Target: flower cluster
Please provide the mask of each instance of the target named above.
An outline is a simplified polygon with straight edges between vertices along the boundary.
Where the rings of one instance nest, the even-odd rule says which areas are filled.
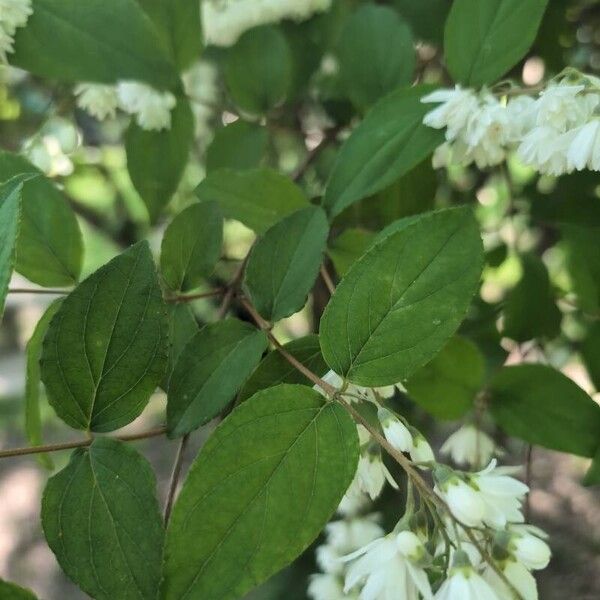
[[[439,104],[426,114],[423,121],[426,126],[445,130],[446,142],[435,151],[434,167],[445,166],[451,162],[466,164],[474,163],[480,168],[497,165],[505,160],[508,152],[516,149],[521,160],[543,174],[559,175],[582,169],[600,170],[600,80],[589,76],[571,77],[552,82],[535,98],[519,95],[506,99],[485,89],[478,91],[457,86],[453,89],[440,89],[422,98],[422,102]]]
[[[33,11],[31,0],[0,0],[0,61],[7,63],[7,54],[14,52],[14,37],[17,28],[25,26]]]
[[[458,471],[437,462],[430,445],[420,432],[383,404],[392,395],[394,388],[364,388],[347,382],[331,371],[322,378],[346,401],[366,404],[357,408],[377,416],[378,428],[392,447],[412,461],[413,466],[432,471],[435,486],[428,492],[415,484],[420,499],[417,511],[410,476],[406,512],[391,532],[386,535],[376,515],[361,516],[380,494],[386,482],[397,488],[396,482],[382,461],[381,450],[367,429],[359,425],[360,455],[356,475],[338,509],[342,519],[331,523],[326,528],[325,543],[317,548],[316,559],[321,572],[311,577],[307,594],[314,600],[385,600],[397,598],[412,600],[511,600],[516,590],[523,600],[538,600],[537,585],[531,572],[545,568],[550,560],[551,553],[542,531],[524,523],[523,502],[529,488],[514,477],[515,467],[499,467],[494,458],[485,469],[475,472]],[[476,465],[500,453],[492,439],[473,425],[467,424],[450,437],[443,448],[460,464]]]
[[[207,44],[219,46],[232,46],[244,32],[256,26],[266,24],[278,22],[284,19],[305,20],[315,13],[328,10],[331,5],[332,0],[205,0],[202,4],[202,18],[204,39]]]

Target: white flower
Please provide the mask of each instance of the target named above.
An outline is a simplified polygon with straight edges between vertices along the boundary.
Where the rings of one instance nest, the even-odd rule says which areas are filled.
[[[412,460],[417,463],[431,463],[435,462],[435,457],[432,449],[430,445],[423,435],[418,432],[413,434],[413,443],[412,448],[410,451],[410,455]]]
[[[397,490],[398,486],[387,468],[382,461],[381,454],[378,449],[368,448],[361,452],[356,476],[360,489],[369,495],[373,500],[379,496],[382,490],[386,480]]]
[[[33,11],[31,0],[0,0],[0,60],[7,63],[7,54],[13,52],[14,36],[17,28],[25,26]]]
[[[363,600],[375,600],[379,598],[390,598],[401,597],[405,600],[418,600],[420,593],[423,599],[429,600],[433,598],[426,572],[418,565],[426,554],[424,545],[415,534],[409,531],[403,531],[397,534],[393,533],[385,537],[377,539],[358,551],[346,557],[345,560],[357,560],[350,565],[346,576],[344,590],[348,591],[365,582],[359,597]]]
[[[441,103],[438,107],[427,113],[423,120],[424,125],[438,129],[446,128],[446,139],[449,141],[455,140],[462,132],[466,127],[469,120],[474,112],[478,110],[479,106],[479,100],[473,91],[469,89],[463,89],[458,85],[453,89],[439,89],[423,97],[420,102],[427,103]]]
[[[120,107],[125,111],[136,116],[136,121],[141,128],[147,130],[159,130],[171,128],[171,110],[176,106],[176,98],[169,92],[161,92],[143,83],[125,81],[119,83],[117,87],[117,94]]]
[[[482,521],[490,527],[501,529],[511,522],[521,523],[525,520],[522,511],[522,500],[529,490],[527,485],[509,476],[516,471],[513,467],[497,467],[495,458],[484,470],[469,476],[470,481],[478,490],[478,494],[484,505],[484,513]]]
[[[529,131],[535,126],[536,116],[536,101],[529,96],[521,95],[510,99],[506,106],[506,111],[509,129],[509,138],[514,141],[519,141],[525,133]]]
[[[518,149],[518,154],[524,164],[531,166],[541,173],[557,176],[572,172],[567,160],[567,154],[573,138],[573,130],[562,133],[549,126],[541,126],[533,129],[525,135]]]
[[[384,398],[389,398],[393,396],[397,387],[400,388],[401,384],[376,388],[365,387],[350,383],[347,383],[344,389],[343,394],[346,400],[350,402],[357,402],[361,400],[377,403],[377,396]],[[344,386],[344,382],[343,378],[332,370],[330,370],[320,379],[340,391]],[[314,385],[313,389],[326,396],[326,394],[319,385]]]
[[[355,599],[358,597],[354,594],[346,594],[343,590],[343,582],[341,578],[332,574],[316,574],[311,576],[307,591],[309,597],[315,600],[336,600]]]
[[[435,596],[435,600],[499,600],[497,595],[487,582],[474,570],[472,566],[462,566],[451,569],[449,578],[444,582],[438,591]]]
[[[569,147],[567,155],[567,162],[570,169],[582,170],[587,167],[591,170],[600,171],[600,118],[595,118],[575,130],[573,139]]]
[[[24,151],[25,156],[39,169],[49,176],[53,176],[60,175],[64,176],[69,175],[73,172],[73,164],[69,158],[65,155],[57,138],[51,135],[44,135],[40,137],[34,138],[26,144]]]
[[[523,600],[538,600],[538,596],[537,585],[535,579],[527,569],[521,564],[511,561],[507,561],[504,565],[500,567],[504,575],[513,586],[517,589]],[[492,568],[488,565],[483,573],[483,577],[494,591],[498,600],[514,600],[514,595],[509,587]]]
[[[331,522],[326,526],[325,531],[328,544],[334,548],[341,554],[352,552],[384,535],[384,531],[378,523],[379,514],[372,514],[365,517],[342,520]]]
[[[572,127],[580,125],[590,118],[600,98],[594,94],[580,94],[585,89],[583,85],[575,85],[562,82],[557,84],[551,84],[541,93],[534,107],[536,114],[536,125],[541,126],[550,126],[559,132],[563,132]]]
[[[408,428],[391,412],[387,408],[380,407],[378,410],[378,418],[380,422],[387,440],[395,449],[401,452],[408,452],[412,450],[413,444],[413,438]]]
[[[97,119],[101,121],[108,117],[113,118],[116,116],[116,112],[118,105],[117,86],[89,83],[81,83],[75,87],[74,93],[77,97],[77,105],[84,110]]]
[[[328,10],[331,5],[332,0],[203,0],[202,5],[202,20],[205,43],[220,46],[232,46],[244,32],[258,25],[277,22],[283,19],[289,18],[297,20],[303,20],[308,18],[314,13]]]
[[[538,570],[545,569],[548,565],[551,558],[551,551],[547,543],[538,537],[527,533],[517,534],[512,535],[509,548],[513,556],[529,570]]]
[[[344,516],[350,517],[355,516],[364,510],[370,503],[370,498],[360,487],[357,476],[356,476],[343,497],[337,510],[338,513]]]
[[[440,484],[436,484],[434,491],[445,500],[453,516],[462,523],[470,527],[481,526],[485,513],[485,506],[480,494],[477,490],[456,475],[452,475]]]
[[[441,453],[450,457],[454,463],[474,467],[479,467],[488,463],[497,451],[496,445],[492,438],[472,424],[465,424],[449,437],[440,449]]]
[[[325,573],[339,575],[344,575],[344,563],[340,560],[342,555],[331,545],[326,544],[319,546],[316,550],[316,562],[320,569]]]

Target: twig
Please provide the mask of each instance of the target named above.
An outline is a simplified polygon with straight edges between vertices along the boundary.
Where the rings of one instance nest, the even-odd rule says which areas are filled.
[[[320,274],[322,279],[330,294],[333,295],[335,291],[335,285],[330,274],[329,273],[325,265],[326,264],[321,264],[320,270]]]
[[[185,434],[181,440],[177,452],[170,480],[165,506],[164,515],[164,520],[165,524],[168,523],[173,506],[178,483],[181,473],[185,452],[189,439],[189,434]]]
[[[332,141],[335,139],[339,131],[339,127],[335,127],[324,132],[324,137],[313,149],[309,151],[293,173],[291,178],[295,181],[299,181],[306,172],[310,166],[318,156],[323,149]]]
[[[226,293],[226,289],[216,289],[205,292],[190,294],[183,294],[168,296],[165,297],[165,301],[171,303],[180,303],[189,302],[200,299],[209,298],[220,296]]]
[[[220,320],[225,317],[229,310],[242,281],[247,263],[250,255],[250,250],[237,270],[228,286],[217,314],[217,318]]]
[[[5,450],[0,450],[0,459],[5,458],[46,453],[52,452],[90,446],[94,440],[93,436],[85,439],[71,442],[67,442],[38,446],[17,448]],[[135,434],[131,434],[119,436],[112,438],[124,442],[147,439],[164,435],[166,431],[166,427],[159,428]]]

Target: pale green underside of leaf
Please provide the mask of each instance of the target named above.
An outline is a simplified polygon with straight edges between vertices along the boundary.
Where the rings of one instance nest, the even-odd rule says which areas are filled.
[[[178,81],[176,69],[169,59],[169,54],[149,17],[134,0],[32,0],[33,14],[28,18],[27,26],[18,29],[15,38],[15,53],[11,57],[11,63],[39,76],[70,82],[90,81],[114,84],[117,80],[134,80],[145,81],[159,88],[174,88]]]
[[[274,322],[293,314],[303,307],[317,277],[324,253],[329,232],[329,226],[325,212],[319,207],[308,207],[292,214],[275,225],[260,238],[252,249],[246,270],[245,286],[255,307],[264,318]]]
[[[267,346],[266,335],[251,325],[235,319],[227,319],[204,327],[185,346],[179,357],[170,380],[167,410],[167,420],[170,436],[176,437],[190,432],[215,417],[232,401],[244,382],[259,362]]]
[[[46,539],[65,573],[89,595],[98,600],[156,600],[159,582],[164,533],[156,493],[156,484],[154,474],[148,462],[132,448],[121,442],[107,438],[97,438],[87,450],[79,449],[74,452],[68,465],[48,481],[42,500],[42,523]]]
[[[123,426],[134,420],[142,411],[167,368],[167,328],[166,311],[151,254],[147,242],[140,242],[108,263],[83,282],[67,297],[52,321],[44,341],[41,364],[42,379],[45,385],[52,405],[59,416],[72,427],[97,431],[110,431]]]
[[[215,171],[206,177],[197,188],[195,192],[200,201],[213,200],[219,203],[225,217],[238,220],[251,229],[260,234],[286,216],[301,208],[308,207],[308,200],[302,190],[289,179],[276,171],[266,168],[240,171],[225,169]]]
[[[15,250],[19,229],[21,214],[21,199],[23,183],[20,179],[15,179],[6,183],[0,187],[0,310],[0,321],[3,314],[8,288],[15,262]]]
[[[593,458],[600,447],[600,406],[583,390],[575,383],[560,372],[548,366],[529,364],[503,368],[492,380],[490,386],[490,407],[494,419],[508,434],[531,443],[559,451]]]
[[[539,25],[549,0],[455,0],[446,22],[445,37],[444,41],[446,62],[451,75],[458,82],[474,87],[493,83],[524,57],[535,39]]]
[[[432,90],[432,86],[418,86],[394,91],[374,105],[365,118],[341,148],[329,180],[323,201],[323,206],[332,218],[352,204],[387,187],[422,161],[443,141],[443,132],[422,125],[423,118],[432,106],[421,103],[421,98]]]
[[[478,226],[470,209],[462,207],[426,214],[375,244],[350,270],[338,286],[321,320],[320,337],[324,358],[333,370],[357,384],[368,386],[390,385],[402,381],[434,356],[455,332],[463,318],[478,285],[483,262],[483,251]]]
[[[355,424],[339,405],[325,402],[322,396],[305,386],[281,385],[258,393],[235,410],[211,436],[193,465],[174,509],[167,535],[162,596],[163,600],[230,600],[238,598],[295,559],[315,538],[335,510],[355,473],[358,455],[358,443]]]

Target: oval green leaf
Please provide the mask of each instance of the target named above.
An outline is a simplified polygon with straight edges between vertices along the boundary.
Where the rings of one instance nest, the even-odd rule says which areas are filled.
[[[439,211],[421,216],[376,244],[352,267],[338,286],[321,320],[320,336],[323,355],[331,369],[355,383],[366,386],[384,386],[402,381],[435,356],[460,325],[478,285],[483,262],[483,250],[478,226],[470,209],[464,207]]]
[[[42,501],[42,523],[46,539],[64,572],[84,591],[97,600],[156,600],[160,576],[164,532],[156,494],[156,484],[154,474],[149,464],[137,451],[123,443],[109,438],[97,438],[88,449],[79,449],[74,452],[67,466],[47,482]]]
[[[5,581],[0,579],[0,600],[37,600],[37,597],[30,591],[14,584]]]
[[[265,319],[274,322],[293,314],[303,307],[317,277],[325,249],[329,232],[329,226],[325,212],[319,207],[308,207],[292,214],[275,225],[264,234],[253,247],[246,269],[245,286],[254,306]]]
[[[0,238],[2,242],[0,249],[0,319],[2,318],[9,284],[13,272],[15,261],[16,247],[21,217],[21,201],[23,182],[21,178],[17,177],[0,186]]]
[[[232,401],[244,382],[259,362],[267,346],[266,335],[251,325],[235,319],[227,319],[204,327],[188,342],[180,355],[170,380],[167,410],[167,423],[170,437],[177,437],[192,431],[216,416]]]
[[[51,403],[59,417],[74,428],[105,432],[117,429],[131,422],[141,413],[167,368],[167,327],[166,312],[148,242],[140,242],[102,267],[79,285],[65,300],[51,322],[43,346],[41,365],[42,380],[46,387]]]
[[[317,536],[335,510],[355,474],[358,457],[358,442],[355,424],[341,406],[324,401],[321,395],[307,387],[295,385],[280,385],[257,394],[237,408],[213,433],[193,465],[174,509],[167,533],[162,599],[167,600],[190,598],[229,600],[243,597],[245,593],[294,560]]]

